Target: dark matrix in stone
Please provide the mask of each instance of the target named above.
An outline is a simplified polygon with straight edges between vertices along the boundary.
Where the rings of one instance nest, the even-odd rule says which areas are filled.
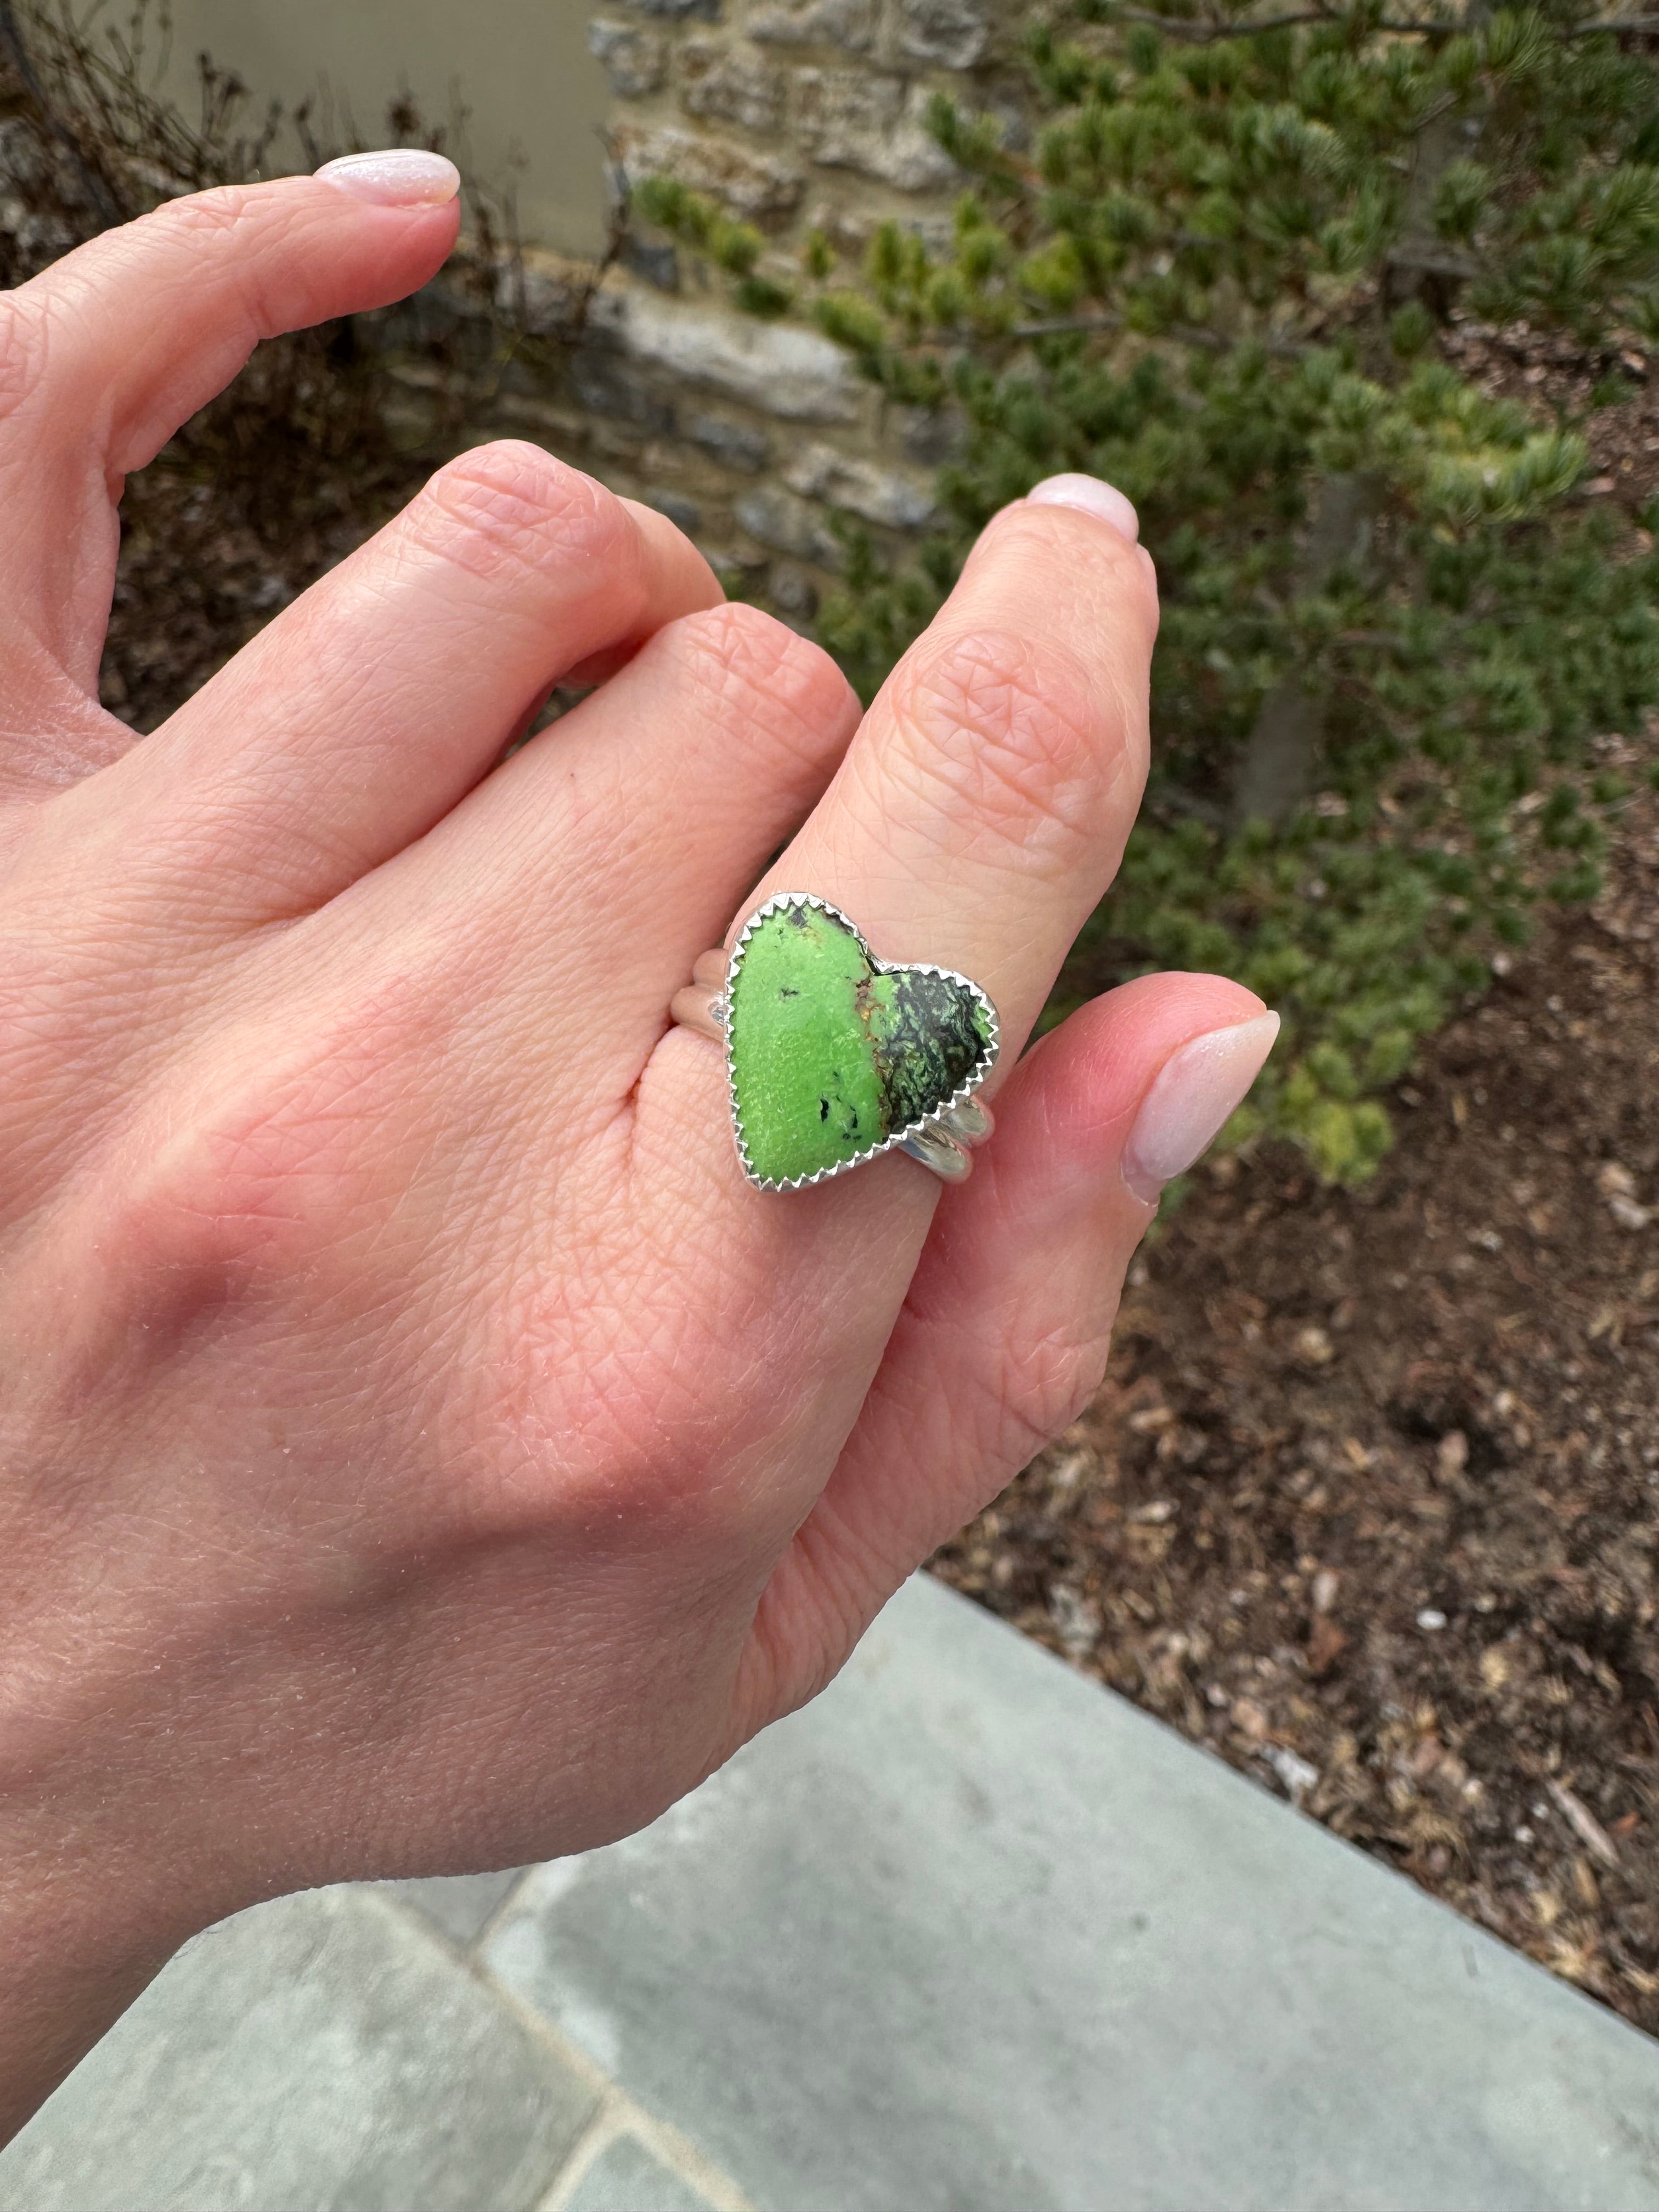
[[[989,1024],[978,996],[952,977],[901,967],[876,977],[871,987],[870,1030],[885,1098],[889,1129],[901,1129],[936,1110],[973,1076],[986,1055],[990,1042]]]

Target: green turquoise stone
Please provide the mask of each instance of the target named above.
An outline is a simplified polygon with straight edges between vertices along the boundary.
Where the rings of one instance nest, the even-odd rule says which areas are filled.
[[[762,1183],[787,1183],[848,1165],[882,1147],[890,1138],[948,1105],[963,1086],[989,1069],[995,1049],[994,1014],[985,995],[963,979],[943,972],[875,962],[853,925],[833,910],[792,901],[762,912],[741,940],[728,985],[728,1050],[734,1110],[745,1166]]]

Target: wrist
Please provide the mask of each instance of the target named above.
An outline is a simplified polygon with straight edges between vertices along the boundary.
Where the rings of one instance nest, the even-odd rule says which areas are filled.
[[[9,2140],[134,2000],[202,1920],[182,1908],[191,1886],[175,1871],[165,1884],[113,1856],[99,1865],[88,1863],[70,1841],[49,1837],[43,1823],[0,1816],[4,1858],[0,1863],[0,2144]]]

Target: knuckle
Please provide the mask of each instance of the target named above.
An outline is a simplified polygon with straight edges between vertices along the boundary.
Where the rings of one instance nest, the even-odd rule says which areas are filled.
[[[721,1359],[707,1333],[687,1316],[645,1312],[591,1285],[579,1311],[568,1288],[516,1304],[512,1341],[501,1340],[490,1392],[488,1465],[469,1504],[507,1534],[543,1524],[550,1512],[601,1528],[625,1512],[624,1540],[651,1545],[714,1537],[728,1516],[720,1477],[732,1442],[720,1415],[732,1413]]]
[[[181,243],[197,246],[234,240],[271,209],[270,194],[257,185],[226,185],[173,199],[137,221],[161,235],[176,236]]]
[[[1085,666],[1068,648],[1006,631],[981,629],[923,644],[897,672],[890,697],[899,745],[897,763],[923,797],[970,816],[979,829],[1030,847],[1036,825],[1044,825],[1063,848],[1095,839],[1108,815],[1126,746],[1121,719],[1103,708]]]
[[[744,1559],[776,1531],[776,1496],[765,1472],[787,1455],[810,1395],[799,1380],[816,1346],[806,1329],[780,1322],[774,1271],[760,1255],[743,1253],[690,1205],[647,1222],[630,1200],[618,1194],[601,1219],[586,1205],[580,1237],[550,1222],[530,1237],[491,1304],[482,1352],[490,1445],[472,1510],[501,1516],[503,1528],[541,1522],[550,1510],[650,1548],[683,1543],[728,1560]],[[697,1274],[697,1295],[689,1296],[685,1250],[717,1237],[725,1263],[717,1281]]]
[[[277,1270],[297,1249],[317,1249],[337,1240],[346,1207],[346,1180],[328,1156],[317,1125],[242,1101],[206,1118],[182,1123],[131,1178],[119,1202],[120,1244],[140,1275],[161,1275],[182,1284],[210,1278],[231,1294],[258,1275]]]
[[[724,601],[712,607],[694,611],[670,624],[670,629],[690,653],[763,673],[790,665],[795,647],[802,647],[815,659],[820,651],[763,610],[740,601]]]
[[[409,512],[408,526],[416,541],[484,579],[545,567],[550,556],[588,566],[612,590],[641,565],[638,533],[622,503],[605,486],[530,441],[507,439],[475,448],[438,471]]]
[[[661,649],[672,655],[702,695],[757,731],[785,739],[805,737],[809,751],[818,751],[823,732],[840,726],[856,711],[856,701],[844,676],[826,652],[760,609],[740,603],[726,603],[678,618],[661,634]]]
[[[667,641],[707,684],[750,695],[762,693],[795,705],[831,696],[837,700],[848,690],[838,667],[823,650],[761,609],[739,602],[728,602],[683,617],[668,627]]]
[[[992,1377],[988,1407],[990,1423],[1000,1442],[1000,1457],[1023,1465],[1077,1419],[1097,1394],[1106,1370],[1110,1340],[1109,1321],[1103,1330],[1063,1328],[1005,1346],[1000,1363],[988,1371]]]
[[[0,420],[16,412],[40,386],[45,375],[47,350],[47,319],[33,301],[15,295],[0,302]]]
[[[125,264],[134,277],[141,272],[158,313],[183,310],[187,297],[205,284],[217,295],[225,337],[245,348],[282,325],[272,319],[266,291],[275,264],[304,260],[307,216],[303,203],[267,184],[223,186],[168,201],[109,238],[106,259],[93,268],[86,303],[99,310],[106,276]]]
[[[316,1024],[301,1051],[270,1045],[173,1082],[127,1126],[94,1181],[114,1270],[140,1300],[187,1310],[227,1308],[303,1283],[319,1298],[351,1273],[362,1237],[380,1238],[402,1187],[400,1170],[422,1139],[410,1091],[398,1071],[421,1039],[392,1006],[362,1001]]]

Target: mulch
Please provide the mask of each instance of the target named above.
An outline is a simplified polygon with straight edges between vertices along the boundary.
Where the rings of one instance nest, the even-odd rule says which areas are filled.
[[[1659,2032],[1659,803],[1645,792],[1630,803],[1606,891],[1593,908],[1556,918],[1486,998],[1437,1036],[1390,1102],[1399,1142],[1372,1184],[1352,1193],[1321,1188],[1294,1150],[1270,1144],[1200,1169],[1131,1273],[1106,1383],[1088,1413],[933,1562],[936,1572],[1042,1643],[1650,2032]]]

